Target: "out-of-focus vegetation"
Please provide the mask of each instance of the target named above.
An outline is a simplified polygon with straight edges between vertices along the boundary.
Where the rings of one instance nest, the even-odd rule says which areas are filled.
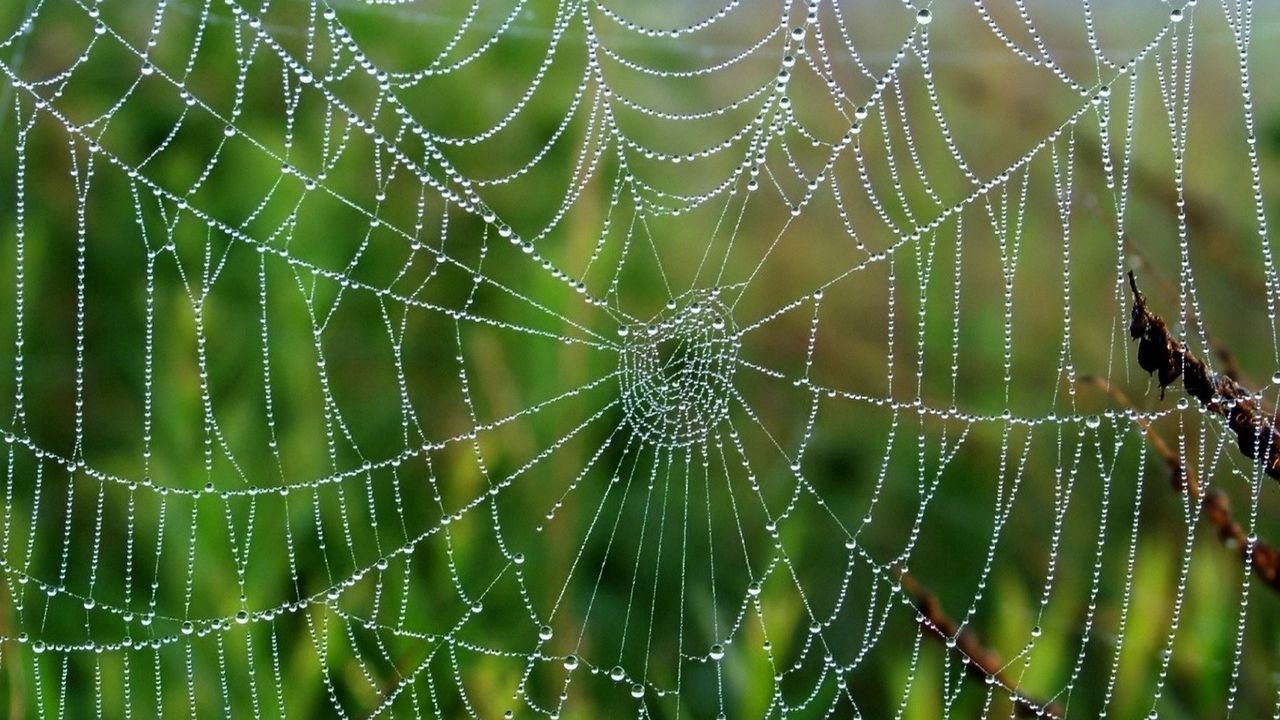
[[[255,40],[260,30],[322,74],[334,47],[309,25],[329,5],[388,80],[431,64],[470,9],[470,4],[243,3],[263,23],[252,29],[220,3],[169,2],[153,34],[155,3],[111,1],[96,7],[109,33],[80,5],[56,0],[0,5],[0,34],[37,10],[31,27],[0,58],[59,113],[34,110],[32,89],[7,85],[0,117],[0,348],[17,341],[16,133],[26,127],[22,413],[17,413],[14,351],[0,351],[0,425],[55,455],[143,485],[103,482],[17,448],[7,459],[2,691],[13,713],[91,716],[97,704],[150,716],[158,696],[167,714],[330,716],[333,702],[360,716],[381,702],[368,678],[389,689],[416,668],[417,705],[398,703],[396,713],[462,717],[470,710],[486,718],[556,706],[566,671],[528,656],[576,654],[603,671],[574,676],[563,718],[621,717],[636,712],[628,687],[605,679],[616,662],[670,688],[683,667],[681,717],[714,717],[722,692],[729,717],[758,717],[776,700],[764,633],[782,664],[807,641],[809,616],[789,575],[777,570],[761,591],[764,621],[747,609],[722,677],[679,656],[697,656],[738,620],[750,563],[756,577],[775,548],[758,507],[736,519],[725,491],[661,452],[608,441],[621,418],[616,381],[604,382],[551,407],[364,479],[214,504],[144,486],[230,489],[303,484],[475,428],[613,373],[618,353],[419,309],[409,313],[398,349],[403,304],[366,290],[389,287],[429,304],[559,335],[617,340],[618,323],[485,224],[400,170],[384,147],[339,117],[311,85],[291,101],[276,54]],[[1238,718],[1269,714],[1277,692],[1276,596],[1256,583],[1249,589],[1240,678],[1232,678],[1244,567],[1208,532],[1187,533],[1184,506],[1133,423],[1117,411],[1095,431],[1049,419],[1128,409],[1075,376],[1107,377],[1144,410],[1177,408],[1139,371],[1125,335],[1129,304],[1119,267],[1137,267],[1153,307],[1172,319],[1193,299],[1205,330],[1235,354],[1247,385],[1268,388],[1277,361],[1252,193],[1235,46],[1219,6],[1196,8],[1185,186],[1189,248],[1180,255],[1172,153],[1156,64],[1188,49],[1165,42],[1111,91],[1110,159],[1129,181],[1109,189],[1092,110],[1004,184],[893,254],[825,289],[810,369],[805,368],[814,304],[804,303],[744,337],[741,356],[788,379],[740,367],[734,385],[759,419],[733,412],[765,505],[781,512],[797,485],[783,453],[807,442],[803,473],[825,505],[802,492],[778,538],[815,609],[842,608],[823,635],[840,662],[850,663],[864,643],[869,588],[885,584],[848,555],[832,515],[859,532],[858,545],[879,563],[902,559],[945,607],[1005,658],[1024,691],[1091,718],[1100,710],[1117,657],[1112,717],[1218,718],[1234,684]],[[687,288],[715,284],[701,257],[723,258],[738,327],[745,327],[895,243],[846,150],[832,172],[844,207],[825,189],[793,220],[774,183],[799,196],[788,161],[812,170],[823,156],[795,129],[774,142],[731,244],[746,185],[688,213],[637,221],[615,294],[608,293],[636,207],[630,188],[611,203],[619,173],[671,194],[707,192],[749,152],[743,140],[711,159],[670,164],[636,149],[693,153],[750,124],[763,99],[698,122],[651,119],[614,100],[609,117],[633,145],[619,151],[589,120],[599,80],[587,74],[587,37],[648,68],[693,69],[731,58],[775,28],[779,8],[749,1],[712,29],[676,40],[636,36],[594,9],[568,22],[549,70],[509,126],[478,144],[439,149],[507,225],[536,242],[542,256],[639,321]],[[992,178],[1050,135],[1089,99],[1010,53],[967,3],[933,7],[930,66],[957,147],[978,178]],[[972,193],[933,120],[918,58],[909,54],[860,138],[867,174],[890,219],[922,226],[941,212],[917,177],[913,151],[945,208]],[[505,118],[536,76],[559,16],[554,3],[532,1],[490,50],[464,68],[395,90],[406,110],[433,134],[467,138]],[[964,687],[951,716],[978,716],[987,692],[900,607],[847,681],[863,717],[939,718],[946,693]],[[326,610],[324,603],[152,652],[32,653],[31,643],[137,642],[180,634],[181,621],[280,606],[325,589],[432,527],[553,446],[490,510],[471,510],[375,582],[363,574]],[[672,113],[713,110],[775,80],[784,32],[757,54],[706,76],[656,80],[599,54],[600,74],[617,97]],[[1280,91],[1266,70],[1279,66],[1280,12],[1258,2],[1251,57],[1258,156],[1270,219],[1280,217]],[[1154,425],[1247,515],[1249,468],[1216,422],[1187,409]],[[898,2],[842,4],[848,31],[866,66],[883,73],[917,22]],[[1070,76],[1091,87],[1098,73],[1075,3],[1029,3],[1039,36]],[[357,67],[324,85],[441,179],[441,164],[377,97],[378,82]],[[1124,62],[1169,20],[1165,4],[1101,3],[1092,20],[1108,58]],[[800,62],[790,83],[795,117],[824,142],[840,139],[852,113]],[[85,203],[83,421],[76,423],[78,178],[89,168],[88,136],[121,164],[97,156]],[[681,500],[597,503],[613,474],[633,473],[638,488],[661,472],[692,477]],[[992,224],[1007,204],[1020,229],[1012,290],[1011,382],[1005,383],[1002,249]],[[894,412],[884,403],[821,398],[807,441],[813,390],[790,379],[807,375],[815,386],[961,412],[980,421]],[[840,42],[830,8],[819,11],[836,74],[850,99],[876,94]],[[711,14],[702,4],[662,6],[618,2],[617,13],[654,26],[678,26]],[[482,3],[454,58],[478,48],[510,10]],[[1257,534],[1280,542],[1280,488],[1261,484]],[[432,635],[426,640],[346,630],[339,611]],[[583,84],[587,94],[558,141],[513,183],[482,188],[541,154]],[[815,652],[779,686],[793,704],[821,673]],[[1033,45],[1012,4],[987,3],[1022,48]],[[412,248],[418,240],[480,270],[510,293]],[[489,594],[446,652],[440,641],[472,604],[459,588]],[[1054,178],[1070,165],[1069,239],[1065,241]],[[528,607],[553,618],[554,638],[541,646]],[[738,452],[726,433],[715,447],[714,476]],[[525,554],[524,586],[501,572],[514,551]],[[1162,694],[1153,697],[1166,641],[1177,628]],[[287,251],[294,264],[252,251],[244,237]],[[1129,93],[1136,92],[1132,152],[1124,153]],[[653,718],[677,716],[669,697],[648,702]],[[271,384],[263,381],[263,285]],[[25,574],[73,593],[46,596]],[[181,78],[200,105],[188,106],[170,78]],[[311,266],[338,272],[356,288],[313,274]],[[655,530],[648,513],[666,507],[668,524]],[[152,74],[131,49],[149,43]],[[726,479],[746,494],[741,463]],[[154,198],[149,182],[187,199]],[[646,191],[651,208],[675,203]],[[831,705],[830,685],[810,707]],[[1001,422],[1004,410],[1035,425]],[[1126,207],[1120,240],[1115,199]]]

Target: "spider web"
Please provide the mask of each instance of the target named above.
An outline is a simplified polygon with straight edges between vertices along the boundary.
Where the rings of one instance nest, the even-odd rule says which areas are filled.
[[[1237,342],[1247,367],[1276,367],[1276,273],[1268,229],[1252,80],[1253,3],[864,3],[731,1],[728,6],[524,0],[463,4],[270,0],[32,1],[4,10],[4,268],[6,383],[3,656],[8,707],[17,715],[283,717],[990,717],[1067,712],[1076,717],[1278,712],[1265,598],[1245,567],[1204,535],[1199,504],[1166,491],[1142,430],[1149,421],[1169,431],[1183,465],[1238,497],[1251,540],[1266,517],[1265,477],[1235,452],[1230,430],[1183,399],[1158,400],[1128,350],[1126,268],[1167,269],[1166,314],[1207,358],[1216,332]],[[1241,311],[1207,301],[1228,276],[1194,269],[1239,256]],[[1082,388],[1085,375],[1130,388],[1138,410]],[[976,672],[968,632],[1000,656],[998,672]],[[957,627],[942,628],[910,583],[930,587]]]

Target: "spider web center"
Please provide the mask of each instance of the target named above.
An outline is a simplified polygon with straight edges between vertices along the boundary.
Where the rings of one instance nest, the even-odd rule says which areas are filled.
[[[645,324],[621,328],[619,332],[626,340],[620,357],[622,400],[628,423],[645,440],[658,446],[683,447],[701,443],[713,429],[727,417],[740,342],[730,309],[720,300],[719,292],[713,289],[692,292],[668,302],[665,309]]]

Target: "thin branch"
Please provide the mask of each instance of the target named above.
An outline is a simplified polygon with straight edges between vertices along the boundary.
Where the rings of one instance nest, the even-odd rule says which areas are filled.
[[[1210,332],[1193,307],[1187,307],[1187,325],[1198,327],[1207,344],[1208,348],[1218,360],[1225,374],[1236,381],[1245,382],[1245,378],[1234,354],[1225,344]],[[1154,278],[1159,286],[1160,294],[1166,298],[1173,298],[1178,295],[1177,289],[1167,276],[1159,272],[1139,246],[1130,239],[1126,233],[1123,238],[1126,252],[1138,260],[1140,265],[1149,269],[1148,276]]]
[[[1226,418],[1229,427],[1236,436],[1240,452],[1256,461],[1268,476],[1280,481],[1280,434],[1275,430],[1273,418],[1268,417],[1253,394],[1228,375],[1211,374],[1206,364],[1183,343],[1174,338],[1165,321],[1147,307],[1146,299],[1139,290],[1134,274],[1130,270],[1128,277],[1134,298],[1130,334],[1139,344],[1137,353],[1139,365],[1148,372],[1157,374],[1163,398],[1164,388],[1181,377],[1185,390],[1205,408]]]
[[[1181,377],[1185,390],[1205,408],[1226,418],[1241,451],[1261,464],[1267,475],[1280,480],[1280,442],[1280,436],[1274,428],[1275,419],[1266,417],[1256,398],[1238,383],[1239,372],[1228,349],[1215,344],[1214,351],[1230,369],[1226,375],[1211,374],[1206,364],[1173,336],[1163,318],[1148,309],[1145,297],[1140,293],[1133,272],[1128,273],[1134,297],[1130,334],[1139,342],[1138,363],[1144,369],[1159,376],[1162,398],[1166,387]],[[1234,520],[1228,495],[1216,487],[1203,491],[1193,471],[1183,465],[1177,453],[1161,438],[1148,419],[1139,416],[1136,421],[1170,472],[1171,488],[1202,504],[1205,518],[1214,526],[1223,545],[1236,550],[1262,581],[1280,593],[1280,551],[1262,539],[1250,542],[1241,526]],[[901,581],[927,625],[941,641],[955,640],[955,645],[969,660],[966,666],[970,674],[985,681],[989,678],[1009,690],[1018,717],[1062,718],[1066,712],[1058,705],[1028,698],[1006,674],[998,654],[984,645],[971,628],[960,629],[944,610],[939,599],[920,584],[910,573],[902,572]],[[1100,387],[1123,406],[1134,407],[1126,395],[1101,378],[1086,376],[1079,381]]]
[[[985,681],[990,678],[1011,692],[1011,700],[1019,717],[1051,718],[1055,719],[1062,718],[1066,712],[1056,703],[1046,703],[1025,696],[1002,670],[1003,664],[998,654],[983,645],[978,636],[969,628],[961,629],[945,612],[939,599],[925,588],[908,572],[902,572],[901,579],[903,587],[915,600],[915,606],[925,619],[925,624],[932,629],[938,638],[945,641],[955,638],[957,647],[970,661],[965,665],[972,676]]]
[[[1130,271],[1129,278],[1134,297],[1130,334],[1139,341],[1138,362],[1143,369],[1159,375],[1163,387],[1182,377],[1184,388],[1207,409],[1227,418],[1229,426],[1236,435],[1240,450],[1260,463],[1269,476],[1280,479],[1278,453],[1272,451],[1278,440],[1273,418],[1266,417],[1254,397],[1231,377],[1211,375],[1203,362],[1172,337],[1163,319],[1149,310],[1145,298],[1138,289],[1134,274]],[[1216,487],[1203,491],[1192,469],[1185,467],[1180,457],[1161,437],[1146,418],[1139,417],[1136,421],[1143,430],[1150,444],[1169,470],[1173,490],[1187,493],[1203,507],[1204,515],[1226,547],[1236,551],[1262,582],[1280,593],[1280,550],[1264,540],[1255,539],[1251,544],[1241,525],[1234,519],[1228,494]],[[1086,376],[1079,381],[1100,387],[1124,407],[1135,407],[1126,395],[1103,379]],[[1262,438],[1266,447],[1256,454],[1258,438]]]
[[[1216,486],[1202,493],[1193,471],[1184,467],[1179,457],[1154,429],[1149,421],[1141,417],[1136,421],[1143,429],[1153,449],[1169,469],[1172,485],[1175,491],[1188,491],[1194,500],[1201,503],[1205,517],[1214,527],[1219,538],[1228,549],[1236,550],[1242,559],[1246,561],[1260,579],[1275,591],[1280,592],[1280,551],[1265,540],[1256,539],[1251,547],[1241,525],[1234,520],[1228,495]],[[1080,378],[1080,382],[1093,384],[1107,392],[1121,404],[1133,406],[1123,393],[1099,378],[1088,376]]]

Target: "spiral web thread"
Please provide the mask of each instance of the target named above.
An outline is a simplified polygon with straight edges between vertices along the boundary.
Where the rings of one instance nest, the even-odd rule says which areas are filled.
[[[520,0],[500,6],[282,0],[30,1],[3,42],[8,348],[3,556],[9,705],[40,716],[742,717],[1005,716],[1051,703],[1077,717],[1104,716],[1132,684],[1155,717],[1172,686],[1190,602],[1199,508],[1181,500],[1167,606],[1152,617],[1137,603],[1145,509],[1159,492],[1143,486],[1147,452],[1137,420],[1176,422],[1183,463],[1248,495],[1252,534],[1264,489],[1221,425],[1173,401],[1144,413],[1078,399],[1081,371],[1143,389],[1126,342],[1124,283],[1138,152],[1163,157],[1178,294],[1188,338],[1206,349],[1183,170],[1197,82],[1218,86],[1242,143],[1227,160],[1253,229],[1239,251],[1259,266],[1272,345],[1279,285],[1269,240],[1249,74],[1255,10],[1249,1],[1115,8],[1030,2],[927,5],[736,0],[724,7]],[[975,681],[960,643],[919,613],[900,572],[928,579],[961,572],[966,593],[942,598],[962,629],[995,639],[1004,672]],[[949,82],[980,62],[1002,63],[1035,83],[1024,118],[984,112]],[[1211,702],[1231,709],[1249,686],[1249,623],[1250,575],[1238,567],[1228,581],[1230,689]],[[1034,579],[1023,622],[999,635],[1001,568],[1023,562]],[[965,495],[981,542],[948,548]],[[846,467],[822,460],[853,441],[875,449]],[[1051,297],[1048,320],[1015,315],[1032,293]],[[1057,362],[1030,368],[1019,353],[1029,343]],[[1227,70],[1192,71],[1215,51]],[[1058,217],[1031,217],[1044,200]]]

